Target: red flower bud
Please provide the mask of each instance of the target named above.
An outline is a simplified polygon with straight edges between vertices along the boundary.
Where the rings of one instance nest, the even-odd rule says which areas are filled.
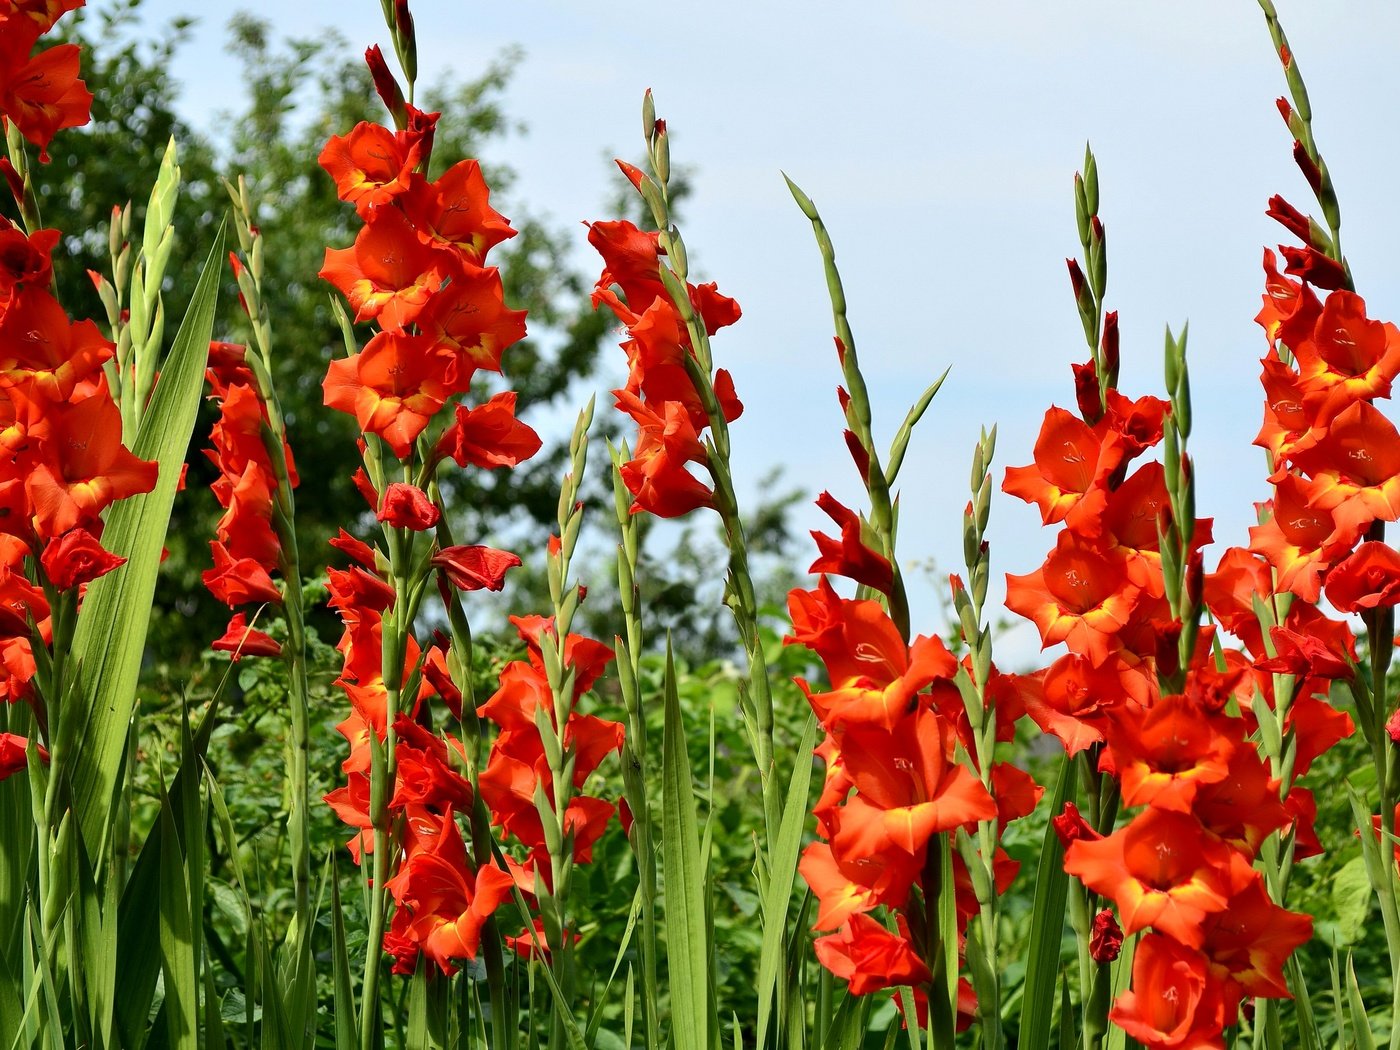
[[[375,88],[398,127],[403,128],[407,123],[406,103],[401,89],[390,70],[378,45],[373,45],[365,51],[365,59],[371,73]]]
[[[1067,848],[1074,842],[1083,840],[1091,841],[1103,838],[1084,819],[1073,802],[1066,802],[1062,813],[1051,818],[1051,823],[1063,847]]]
[[[1286,260],[1285,272],[1290,275],[1300,277],[1308,283],[1320,289],[1333,290],[1344,288],[1347,282],[1345,270],[1339,263],[1311,247],[1300,248],[1280,245],[1279,250]]]
[[[1322,180],[1320,168],[1315,160],[1308,153],[1306,149],[1300,141],[1295,140],[1293,147],[1293,156],[1297,165],[1304,175],[1315,195],[1321,193]]]
[[[1093,921],[1089,948],[1092,959],[1101,965],[1115,960],[1119,955],[1123,940],[1123,934],[1111,909],[1105,908],[1096,915]]]

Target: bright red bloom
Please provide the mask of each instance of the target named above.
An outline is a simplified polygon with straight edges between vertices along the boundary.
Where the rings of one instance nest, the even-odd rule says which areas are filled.
[[[476,957],[481,929],[491,914],[510,894],[513,879],[505,872],[489,864],[473,872],[461,836],[450,810],[443,818],[437,841],[407,859],[397,875],[386,884],[399,906],[394,919],[394,930],[428,956],[446,975],[456,972],[455,960],[471,960]]]
[[[320,164],[335,181],[339,198],[355,204],[361,217],[367,216],[376,206],[387,203],[407,191],[410,174],[421,160],[421,145],[417,140],[409,141],[377,123],[361,122],[345,137],[332,135],[318,158]]]
[[[526,311],[506,308],[498,269],[461,264],[448,283],[433,294],[416,321],[420,332],[432,337],[436,346],[453,351],[455,364],[449,378],[454,392],[467,392],[476,369],[500,373],[502,352],[526,336]]]
[[[40,162],[48,163],[47,147],[58,130],[85,125],[89,122],[92,96],[80,78],[80,48],[74,44],[61,44],[29,55],[42,29],[41,24],[30,18],[5,21],[0,37],[0,110],[28,140],[40,149]]]
[[[113,501],[152,490],[156,481],[157,463],[140,460],[121,443],[121,413],[103,388],[80,401],[55,404],[44,409],[42,418],[29,432],[41,441],[40,460],[25,480],[26,492],[33,506],[39,535],[53,537],[80,524],[93,523]]]
[[[236,662],[246,656],[269,656],[276,657],[282,655],[282,645],[265,632],[249,627],[244,612],[237,612],[231,618],[224,634],[210,643],[210,648],[215,651],[230,652],[232,660]]]
[[[1188,946],[1199,947],[1203,939],[1202,921],[1206,915],[1224,910],[1230,897],[1254,874],[1247,858],[1209,834],[1193,817],[1150,807],[1138,814],[1129,825],[1100,840],[1072,842],[1065,851],[1064,870],[1116,903],[1126,934],[1151,926]]]
[[[213,568],[202,572],[202,581],[216,599],[230,606],[258,602],[281,603],[282,595],[265,568],[250,558],[234,558],[220,541],[209,541],[214,561]]]
[[[376,210],[358,234],[352,247],[345,249],[326,249],[324,264],[319,275],[342,292],[355,310],[355,321],[378,319],[384,329],[401,329],[414,322],[428,300],[454,271],[457,262],[451,254],[433,249],[422,243],[409,221],[398,208],[387,207]]]
[[[1358,524],[1339,532],[1333,514],[1309,505],[1309,497],[1313,487],[1295,474],[1287,473],[1276,484],[1271,515],[1259,525],[1250,528],[1250,550],[1265,557],[1278,573],[1275,585],[1279,592],[1290,591],[1306,602],[1316,602],[1320,594],[1321,581],[1334,561],[1348,552],[1359,537],[1363,527]]]
[[[502,590],[506,571],[523,563],[516,554],[484,546],[452,546],[441,550],[431,558],[431,565],[443,570],[452,586],[460,590],[488,589],[494,591]]]
[[[332,361],[323,384],[325,406],[354,415],[363,432],[376,434],[384,439],[399,459],[407,458],[415,441],[453,392],[448,376],[454,360],[449,352],[437,345],[430,336],[391,331],[378,332],[358,354]]]
[[[1208,961],[1201,953],[1159,934],[1149,934],[1138,945],[1134,954],[1131,989],[1117,998],[1108,1018],[1149,1050],[1223,1050],[1224,1042],[1221,1033],[1227,1020],[1222,984],[1211,975]]]
[[[48,542],[45,547],[41,559],[45,574],[57,590],[65,591],[90,582],[123,565],[127,559],[113,554],[103,548],[92,533],[82,528],[75,528]]]
[[[1205,923],[1206,936],[1201,949],[1215,967],[1226,972],[1239,993],[1230,996],[1232,1001],[1245,997],[1292,998],[1282,969],[1288,957],[1312,936],[1313,922],[1309,915],[1285,910],[1272,901],[1261,877],[1257,876],[1232,897],[1225,910],[1209,917]]]
[[[386,487],[381,504],[376,516],[378,520],[394,527],[406,528],[417,531],[425,531],[435,526],[441,516],[441,510],[416,486],[401,482],[392,482]]]
[[[1363,543],[1348,557],[1335,566],[1327,576],[1327,598],[1341,612],[1356,612],[1365,609],[1393,606],[1400,602],[1400,554],[1384,542],[1368,541]]]
[[[902,908],[914,880],[921,874],[923,859],[896,849],[861,857],[838,856],[829,843],[813,842],[803,853],[798,869],[819,902],[818,913],[812,928],[826,930],[835,929],[845,924],[851,916],[866,912],[881,904]]]
[[[1117,645],[1116,635],[1128,624],[1142,589],[1129,580],[1126,557],[1117,550],[1100,550],[1077,539],[1071,531],[1061,532],[1057,546],[1038,571],[1022,576],[1007,574],[1007,607],[1037,624],[1045,647],[1064,641],[1072,652],[1087,657],[1095,666],[1102,664]]]
[[[1362,401],[1353,404],[1335,417],[1324,434],[1311,447],[1292,453],[1293,464],[1311,479],[1310,506],[1331,511],[1339,529],[1363,528],[1375,520],[1394,521],[1400,516],[1400,435],[1393,424],[1370,403]]]
[[[949,731],[934,711],[925,707],[908,715],[888,729],[876,723],[846,723],[838,736],[845,770],[857,792],[844,806],[839,834],[833,840],[834,849],[849,857],[867,856],[894,847],[913,855],[920,853],[931,836],[971,822],[996,818],[997,805],[968,767],[950,762]]]
[[[846,577],[888,595],[893,586],[893,571],[890,561],[865,543],[861,519],[857,514],[839,502],[828,492],[822,492],[815,502],[840,528],[839,541],[814,529],[811,533],[821,555],[807,570],[810,574],[826,573]]]
[[[815,939],[813,946],[818,961],[834,975],[848,981],[851,995],[865,995],[887,987],[920,985],[932,979],[927,967],[906,938],[890,932],[874,919],[862,914],[852,916],[838,933]]]
[[[495,395],[482,405],[472,408],[460,404],[456,409],[456,421],[444,432],[437,445],[438,455],[450,455],[459,466],[474,465],[483,469],[517,466],[538,452],[542,443],[535,430],[515,417],[517,394],[513,391],[505,391]]]
[[[1194,698],[1178,695],[1162,697],[1144,712],[1110,714],[1108,739],[1114,768],[1121,785],[1123,803],[1129,806],[1148,805],[1187,814],[1200,786],[1223,781],[1229,774],[1229,761],[1236,748],[1244,746],[1241,721],[1210,713]]]
[[[491,247],[515,235],[516,231],[488,203],[489,191],[477,160],[469,159],[457,162],[432,183],[419,176],[411,176],[409,188],[402,201],[404,212],[425,244],[454,249],[469,263],[480,264]]]
[[[25,737],[10,733],[0,733],[0,781],[26,769],[27,765],[27,749],[29,742]],[[46,749],[41,746],[36,746],[42,761],[47,762],[49,757]]]
[[[1105,441],[1104,427],[1095,428],[1066,410],[1053,406],[1047,412],[1034,448],[1034,462],[1031,466],[1007,468],[1002,490],[1040,507],[1044,525],[1061,521],[1092,487],[1101,483],[1122,462],[1123,450],[1117,441]]]
[[[0,387],[21,386],[49,402],[69,401],[78,385],[95,377],[104,362],[113,356],[113,345],[101,335],[95,324],[89,320],[73,323],[44,285],[34,284],[16,293],[0,316]]]
[[[1103,740],[1104,717],[1109,711],[1130,703],[1135,709],[1147,705],[1151,691],[1151,684],[1141,668],[1129,664],[1121,653],[1111,656],[1096,668],[1088,658],[1071,653],[1058,659],[1038,677],[1039,688],[1032,688],[1025,693],[1026,711],[1042,730],[1057,737],[1071,756]]]

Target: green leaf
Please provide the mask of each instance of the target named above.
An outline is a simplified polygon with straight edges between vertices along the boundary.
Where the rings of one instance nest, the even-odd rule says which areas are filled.
[[[344,917],[339,889],[338,869],[332,856],[327,865],[332,892],[331,920],[333,941],[332,952],[335,993],[335,1026],[336,1050],[355,1050],[356,1037],[359,1027],[353,989],[345,930]]]
[[[763,939],[760,951],[758,990],[758,1020],[756,1032],[756,1050],[764,1050],[786,930],[803,829],[808,812],[807,803],[812,770],[811,754],[816,740],[817,723],[814,716],[809,714],[796,750],[796,756],[776,842],[770,845],[770,866],[767,890],[762,903]]]
[[[1376,1050],[1376,1046],[1354,970],[1351,954],[1348,953],[1346,961],[1347,980],[1346,989],[1351,1025],[1355,1038],[1354,1045],[1357,1050]]]
[[[1332,879],[1330,897],[1333,910],[1336,917],[1336,932],[1338,944],[1344,946],[1358,943],[1362,938],[1372,911],[1374,900],[1365,858],[1358,855],[1343,865]]]
[[[116,503],[103,530],[103,545],[128,561],[121,569],[90,584],[78,621],[72,649],[78,658],[83,712],[73,753],[72,797],[88,853],[96,859],[105,856],[113,809],[119,797],[117,779],[136,698],[136,688],[161,553],[181,469],[189,444],[199,403],[217,295],[223,240],[221,225],[131,450],[140,458],[159,462],[159,476],[154,490]]]
[[[674,661],[668,639],[664,689],[662,850],[664,883],[663,898],[671,997],[671,1045],[677,1050],[710,1050],[712,1025],[708,981],[710,952],[708,944],[704,890],[707,875],[700,850],[697,814],[685,734],[677,690]]]
[[[1033,919],[1027,958],[1027,966],[1019,1024],[1019,1050],[1049,1050],[1057,982],[1060,972],[1060,947],[1063,935],[1068,885],[1068,877],[1063,869],[1063,848],[1052,825],[1047,825],[1041,848],[1032,913]],[[1062,811],[1073,785],[1073,762],[1067,755],[1063,758],[1050,809],[1052,815]]]
[[[159,935],[165,996],[163,1006],[170,1050],[198,1050],[196,1019],[198,1008],[198,994],[189,888],[186,876],[185,861],[169,796],[163,798],[160,818],[161,826],[159,901]]]

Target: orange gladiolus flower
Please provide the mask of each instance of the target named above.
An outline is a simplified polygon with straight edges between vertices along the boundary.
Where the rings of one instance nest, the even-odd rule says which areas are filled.
[[[1230,897],[1254,874],[1247,858],[1211,835],[1192,816],[1149,807],[1123,828],[1101,840],[1072,842],[1065,852],[1064,871],[1081,879],[1087,887],[1114,900],[1127,934],[1150,926],[1195,949],[1203,940],[1202,921],[1206,915],[1224,910]]]
[[[1040,507],[1044,525],[1060,522],[1092,487],[1100,484],[1123,460],[1123,447],[1102,427],[1093,427],[1068,411],[1052,406],[1047,412],[1035,444],[1033,466],[1007,468],[1002,490]]]
[[[1332,512],[1338,531],[1365,527],[1375,520],[1394,521],[1400,516],[1400,434],[1389,420],[1368,402],[1357,402],[1336,416],[1323,436],[1311,447],[1292,453],[1292,463],[1312,480],[1309,505]]]
[[[94,378],[114,351],[113,345],[103,337],[92,321],[71,322],[62,308],[43,285],[31,285],[19,291],[0,315],[0,387],[24,387],[34,396],[52,402],[69,401],[78,385]]]
[[[1389,397],[1391,381],[1400,369],[1400,330],[1393,324],[1367,319],[1364,299],[1350,290],[1338,290],[1327,296],[1316,324],[1313,341],[1303,341],[1294,350],[1300,378],[1308,388],[1324,393],[1337,410],[1355,401]]]
[[[830,930],[842,926],[851,916],[869,911],[882,904],[897,908],[904,906],[912,883],[921,874],[923,859],[894,849],[869,856],[847,858],[837,854],[829,843],[813,842],[804,852],[798,869],[818,901],[818,913],[813,929]]]
[[[845,770],[857,792],[845,805],[832,847],[845,857],[869,856],[894,846],[910,854],[919,854],[931,836],[971,822],[996,818],[998,809],[990,795],[967,767],[950,762],[949,730],[933,710],[925,707],[908,715],[888,729],[876,723],[847,723],[838,735]]]
[[[479,265],[491,247],[515,235],[516,231],[488,203],[489,191],[476,159],[460,160],[431,183],[419,176],[411,177],[408,190],[402,201],[404,211],[425,244],[455,249],[465,261]]]
[[[335,181],[339,199],[356,204],[357,211],[363,219],[377,206],[387,203],[407,191],[410,175],[421,159],[421,143],[416,138],[409,141],[379,124],[361,121],[346,137],[331,135],[317,161]]]
[[[1245,997],[1292,998],[1282,970],[1287,958],[1312,936],[1313,922],[1311,916],[1286,910],[1272,901],[1261,877],[1257,876],[1230,899],[1226,909],[1207,918],[1204,925],[1205,937],[1201,950],[1234,988],[1229,1001]]]
[[[6,21],[0,34],[0,111],[28,140],[40,149],[40,162],[49,162],[47,147],[58,130],[85,125],[89,122],[92,96],[80,78],[80,48],[74,44],[61,44],[30,55],[43,27],[32,18]]]
[[[526,336],[526,311],[506,308],[499,270],[463,264],[452,276],[452,280],[434,293],[416,319],[419,332],[430,337],[439,348],[451,350],[453,363],[447,374],[448,385],[455,394],[468,392],[475,370],[500,372],[502,352]]]
[[[1333,514],[1309,505],[1309,496],[1314,487],[1295,474],[1287,473],[1277,483],[1270,517],[1259,525],[1250,527],[1250,550],[1267,558],[1277,573],[1275,585],[1279,592],[1289,591],[1308,602],[1315,602],[1319,599],[1322,579],[1334,561],[1347,553],[1360,536],[1362,529],[1358,524],[1339,532]]]
[[[386,884],[399,906],[393,925],[395,933],[411,942],[449,976],[457,970],[454,960],[471,960],[476,958],[481,929],[491,914],[510,894],[513,881],[507,873],[489,864],[473,872],[461,836],[450,810],[443,816],[440,833],[436,841],[407,859],[397,875]]]
[[[818,961],[833,974],[849,982],[849,992],[854,995],[865,995],[887,987],[920,985],[932,980],[928,967],[914,950],[907,938],[890,932],[875,920],[866,915],[858,914],[852,916],[838,933],[815,939],[813,946]]]
[[[1224,1050],[1223,1028],[1234,1021],[1233,1011],[1227,1012],[1221,983],[1211,974],[1208,960],[1201,953],[1159,934],[1148,934],[1138,945],[1134,956],[1131,988],[1118,997],[1108,1018],[1149,1050]]]
[[[354,415],[363,432],[377,434],[386,441],[399,459],[408,457],[413,443],[452,393],[447,378],[452,358],[428,336],[381,330],[359,353],[332,361],[323,384],[325,406]]]
[[[385,329],[399,329],[413,323],[429,299],[453,272],[457,263],[450,253],[436,250],[422,243],[403,212],[393,206],[376,210],[358,234],[352,247],[345,249],[326,249],[323,267],[319,275],[341,291],[356,311],[355,321],[377,319]]]
[[[1081,541],[1072,532],[1063,531],[1054,550],[1038,571],[1022,576],[1007,574],[1007,607],[1034,622],[1039,629],[1044,647],[1066,641],[1071,651],[1086,657],[1096,666],[1103,663],[1117,644],[1115,636],[1128,624],[1142,589],[1129,580],[1126,555],[1118,549],[1102,550]]]
[[[1120,782],[1123,804],[1130,806],[1146,805],[1187,814],[1200,786],[1221,781],[1228,777],[1230,760],[1236,748],[1243,747],[1243,727],[1239,719],[1229,719],[1208,711],[1194,698],[1178,695],[1162,697],[1145,711],[1126,714],[1116,710],[1108,715],[1108,737],[1112,766]]]
[[[1335,566],[1327,578],[1327,598],[1341,612],[1356,612],[1367,609],[1393,606],[1400,602],[1400,554],[1384,542],[1368,541],[1359,546],[1354,553]]]
[[[106,507],[117,500],[149,491],[156,485],[157,463],[140,460],[122,444],[121,413],[103,388],[80,401],[54,404],[44,408],[42,419],[30,428],[30,435],[40,439],[40,460],[25,479],[25,488],[34,510],[39,535],[50,538],[81,524],[94,523]]]

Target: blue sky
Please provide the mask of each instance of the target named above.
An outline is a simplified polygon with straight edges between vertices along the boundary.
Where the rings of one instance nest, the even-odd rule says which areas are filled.
[[[1261,453],[1249,444],[1259,425],[1261,248],[1283,238],[1262,212],[1276,191],[1303,207],[1309,202],[1273,102],[1285,85],[1255,3],[1197,0],[1163,5],[1100,0],[943,4],[873,0],[860,5],[784,0],[712,0],[704,5],[416,0],[422,81],[449,67],[468,77],[511,43],[526,51],[507,96],[508,114],[529,126],[491,158],[520,171],[516,197],[563,225],[599,217],[610,186],[605,156],[639,151],[639,100],[648,86],[671,130],[673,162],[696,168],[684,229],[693,269],[741,302],[745,319],[715,339],[716,361],[732,370],[748,411],[733,429],[741,498],[776,464],[793,484],[856,501],[857,481],[841,441],[829,312],[815,242],[778,174],[787,171],[816,201],[834,237],[880,433],[891,435],[915,394],[950,364],[953,372],[917,435],[903,474],[901,555],[957,570],[968,463],[979,425],[999,424],[998,469],[1027,462],[1045,407],[1073,399],[1068,365],[1086,354],[1062,259],[1077,250],[1070,180],[1090,139],[1098,157],[1109,248],[1109,307],[1120,310],[1126,393],[1160,393],[1162,326],[1190,320],[1199,512],[1217,516],[1217,546],[1245,542],[1253,501],[1267,496]],[[1341,194],[1343,243],[1373,317],[1400,315],[1400,214],[1394,206],[1400,8],[1373,0],[1333,4],[1279,1],[1280,13],[1311,91],[1317,140]],[[236,66],[221,53],[225,18],[195,0],[147,0],[150,17],[196,14],[201,23],[173,71],[185,88],[183,108],[201,126],[233,101]],[[377,0],[238,4],[294,36],[333,26],[357,49],[385,38]],[[1000,496],[992,511],[993,577],[1035,569],[1053,539],[1032,508]],[[915,591],[915,629],[939,629],[932,586]],[[1019,627],[1005,638],[1008,661],[1026,661],[1036,648],[1033,628]],[[579,225],[576,258],[586,271],[596,267]]]

